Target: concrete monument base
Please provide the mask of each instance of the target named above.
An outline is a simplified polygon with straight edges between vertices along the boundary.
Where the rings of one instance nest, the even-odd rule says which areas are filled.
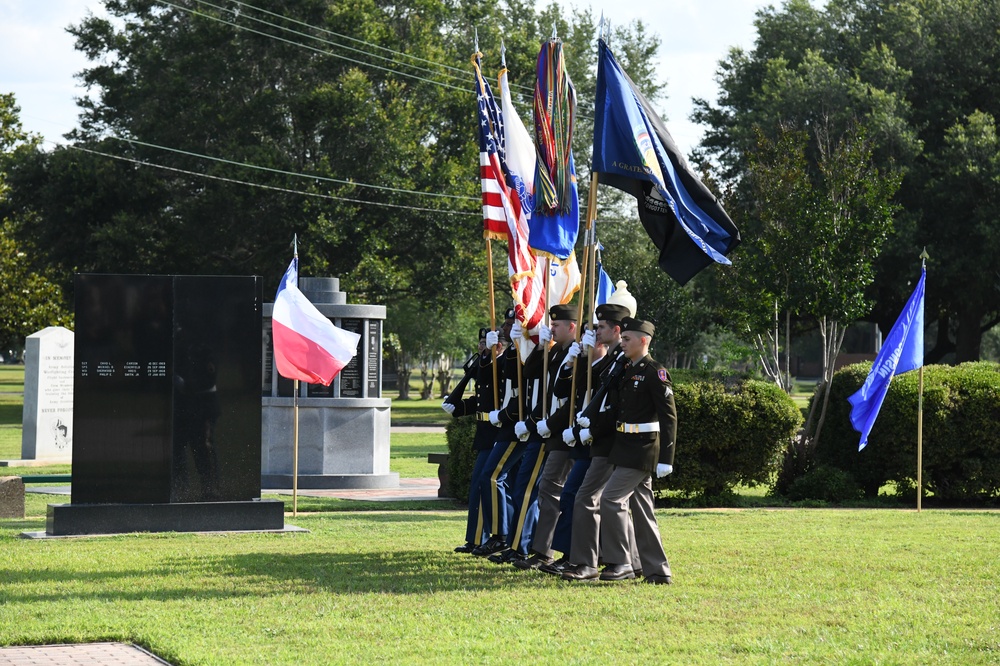
[[[391,401],[387,398],[299,398],[299,430],[298,465],[299,487],[317,489],[381,489],[398,487],[398,474],[389,471],[390,415]],[[294,410],[292,398],[264,397],[262,403],[261,488],[287,489],[292,487],[294,431]]]

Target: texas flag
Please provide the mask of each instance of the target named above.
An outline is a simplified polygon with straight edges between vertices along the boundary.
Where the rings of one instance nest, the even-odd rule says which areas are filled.
[[[334,326],[306,297],[297,287],[298,261],[297,256],[292,261],[283,277],[276,294],[272,316],[272,329],[275,365],[280,375],[292,379],[329,386],[335,377],[350,361],[356,354],[360,335]]]

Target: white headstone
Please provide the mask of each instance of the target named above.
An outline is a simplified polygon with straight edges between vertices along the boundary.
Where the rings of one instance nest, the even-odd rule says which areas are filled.
[[[62,327],[48,327],[27,337],[25,344],[25,370],[22,445],[22,459],[72,459],[73,411],[74,345],[74,332]]]

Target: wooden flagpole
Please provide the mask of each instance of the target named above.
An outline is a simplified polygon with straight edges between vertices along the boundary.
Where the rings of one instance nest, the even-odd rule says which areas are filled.
[[[548,382],[549,353],[549,344],[546,342],[543,349],[542,393],[542,420],[547,419],[549,415],[547,386]],[[549,313],[550,309],[549,277],[550,267],[550,261],[547,256],[544,263],[543,285],[545,300],[545,312],[543,318],[544,326],[549,327],[550,323]]]
[[[577,328],[576,339],[578,343],[581,337],[584,309],[584,274],[588,276],[590,283],[590,316],[593,312],[593,268],[591,260],[591,249],[593,245],[587,247],[586,242],[591,241],[591,234],[596,216],[596,204],[598,177],[597,172],[592,172],[587,211],[585,234],[585,241],[584,270],[581,277],[581,290],[578,308]],[[571,428],[575,423],[575,417],[576,379],[577,375],[576,368],[574,368],[571,385],[569,422]],[[589,368],[592,363],[592,350],[588,354],[588,396],[590,388]]]
[[[922,498],[922,437],[923,403],[924,369],[922,364],[919,370],[919,387],[917,429],[917,499],[916,504],[918,512],[921,512]]]
[[[490,325],[490,331],[496,330],[495,292],[494,283],[491,243],[490,239],[486,237],[487,263],[487,268],[489,291]],[[492,369],[494,409],[499,409],[499,396],[498,383],[497,360],[497,351],[496,346],[492,346]]]
[[[924,372],[923,361],[919,369],[919,387],[918,404],[917,427],[917,507],[918,514],[922,509],[922,446],[923,412]],[[922,272],[926,270],[926,261],[929,257],[925,247],[920,256],[922,263]],[[924,350],[920,350],[921,356]]]

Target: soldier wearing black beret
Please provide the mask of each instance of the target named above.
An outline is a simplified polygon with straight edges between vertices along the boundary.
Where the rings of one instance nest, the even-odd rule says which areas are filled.
[[[554,552],[551,547],[553,535],[560,511],[559,502],[563,485],[573,463],[569,456],[569,447],[562,441],[562,427],[557,423],[562,416],[559,412],[569,394],[568,386],[560,398],[557,386],[560,367],[580,352],[580,346],[575,341],[577,318],[577,307],[567,304],[556,304],[549,309],[550,328],[542,326],[539,335],[539,346],[525,362],[523,370],[525,378],[542,378],[543,354],[548,353],[548,374],[546,388],[548,408],[545,412],[540,400],[524,423],[530,433],[537,433],[544,441],[545,462],[538,480],[537,499],[538,515],[531,541],[531,555],[527,559],[512,562],[518,569],[534,569],[554,562]],[[549,350],[548,343],[551,339],[555,343]]]
[[[671,381],[668,371],[648,355],[648,347],[655,330],[653,323],[633,318],[624,318],[621,325],[622,348],[629,362],[617,386],[618,418],[616,438],[608,460],[615,468],[603,492],[601,500],[601,545],[603,557],[608,564],[599,577],[603,580],[622,580],[636,577],[630,562],[631,557],[628,536],[629,510],[631,506],[635,537],[645,582],[663,584],[671,583],[671,571],[665,555],[654,512],[652,473],[663,477],[672,471],[677,423],[677,418]]]

